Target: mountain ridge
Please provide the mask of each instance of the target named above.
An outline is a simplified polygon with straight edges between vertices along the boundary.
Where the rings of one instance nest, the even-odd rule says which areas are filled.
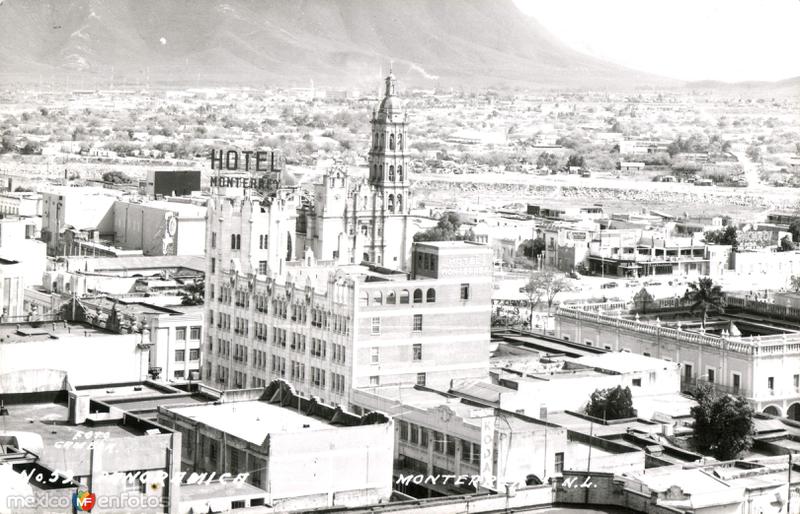
[[[626,68],[579,53],[560,42],[533,19],[520,12],[511,0],[411,0],[401,3],[378,0],[332,0],[323,2],[308,0],[208,0],[200,3],[187,0],[43,0],[36,2],[5,0],[0,6],[0,80],[33,81],[41,74],[56,80],[71,76],[108,80],[113,74],[118,83],[147,81],[172,84],[307,85],[311,79],[322,85],[357,86],[372,85],[391,60],[407,85],[483,87],[492,86],[601,88],[677,86],[683,82]]]

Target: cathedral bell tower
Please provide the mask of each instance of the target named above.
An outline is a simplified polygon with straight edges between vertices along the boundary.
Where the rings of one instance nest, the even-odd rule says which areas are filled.
[[[385,80],[385,93],[377,111],[373,111],[371,122],[372,134],[372,142],[369,157],[370,174],[368,183],[374,188],[375,194],[380,196],[379,204],[383,205],[383,213],[388,216],[407,214],[409,209],[408,189],[409,190],[407,153],[408,143],[406,136],[406,128],[407,116],[400,100],[396,95],[396,80],[391,71]]]

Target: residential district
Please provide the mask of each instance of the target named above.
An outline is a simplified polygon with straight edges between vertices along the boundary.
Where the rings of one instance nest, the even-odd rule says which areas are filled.
[[[516,190],[513,202],[492,207],[466,194],[465,182],[449,182],[443,199],[433,199],[433,174],[478,166],[440,153],[427,163],[415,142],[425,111],[412,113],[391,72],[359,127],[350,157],[307,162],[247,137],[211,141],[183,164],[148,165],[138,184],[113,171],[96,180],[79,179],[66,156],[44,161],[57,175],[6,172],[0,202],[0,512],[164,512],[169,514],[307,512],[423,513],[559,511],[701,513],[800,512],[800,253],[800,212],[764,201],[751,182],[789,180],[796,156],[763,161],[758,140],[740,151],[721,139],[699,154],[689,143],[626,138],[621,130],[588,132],[615,142],[620,156],[617,184],[632,184],[644,168],[656,164],[659,183],[637,182],[649,201],[604,203],[593,178],[591,166],[577,158],[564,168],[555,154],[576,142],[539,132],[530,145],[548,147],[538,168],[544,185],[572,173],[577,194],[567,201]],[[719,192],[736,210],[708,195],[705,215],[688,203],[673,212],[663,200],[711,181],[691,172],[729,167],[733,193]],[[80,147],[74,134],[44,146],[85,160],[117,158],[101,143]],[[457,145],[483,145],[487,130],[449,135]],[[661,98],[637,103],[638,109],[679,113]],[[151,151],[129,143],[130,160],[157,157]],[[734,133],[747,128],[729,119],[719,126]],[[681,153],[679,173],[667,172],[669,160]],[[3,138],[14,153],[20,139]]]

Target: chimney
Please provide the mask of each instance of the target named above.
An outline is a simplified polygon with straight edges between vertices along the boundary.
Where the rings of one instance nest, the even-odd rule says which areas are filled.
[[[89,394],[85,392],[69,391],[68,396],[69,423],[73,425],[78,425],[84,423],[89,415],[91,398]]]

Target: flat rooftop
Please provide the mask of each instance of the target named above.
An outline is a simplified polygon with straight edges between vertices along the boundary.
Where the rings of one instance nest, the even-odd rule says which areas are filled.
[[[116,422],[97,424],[68,425],[68,408],[66,404],[51,402],[40,403],[18,404],[8,405],[9,415],[0,418],[0,434],[13,435],[9,432],[36,434],[42,438],[43,447],[35,449],[27,448],[39,455],[45,463],[58,463],[63,451],[55,444],[73,440],[88,442],[85,435],[91,432],[99,432],[103,434],[107,434],[110,439],[133,436],[145,436],[144,432],[131,426]]]
[[[594,423],[581,417],[565,412],[548,412],[546,421],[583,434],[591,434],[595,436],[602,437],[612,435],[623,434],[629,430],[637,430],[646,433],[660,433],[661,429],[661,424],[650,424],[639,421],[634,421],[605,425],[601,423]]]
[[[81,322],[72,322],[59,321],[55,322],[9,323],[0,325],[0,344],[48,340],[75,337],[83,337],[95,335],[111,335],[115,333]]]
[[[200,206],[192,204],[166,201],[162,200],[155,200],[153,201],[148,201],[137,205],[142,205],[146,207],[168,211],[172,211],[178,213],[180,217],[191,218],[204,218],[208,209],[204,206]]]
[[[298,413],[290,408],[277,406],[263,401],[243,401],[239,402],[182,407],[166,407],[168,411],[191,419],[257,445],[262,445],[269,434],[275,433],[298,432],[304,430],[315,430],[331,428],[330,425],[310,416]]]
[[[645,356],[640,354],[628,352],[608,352],[606,353],[581,357],[575,360],[575,362],[588,366],[602,369],[619,373],[629,373],[662,370],[677,366],[677,364],[657,358]]]

